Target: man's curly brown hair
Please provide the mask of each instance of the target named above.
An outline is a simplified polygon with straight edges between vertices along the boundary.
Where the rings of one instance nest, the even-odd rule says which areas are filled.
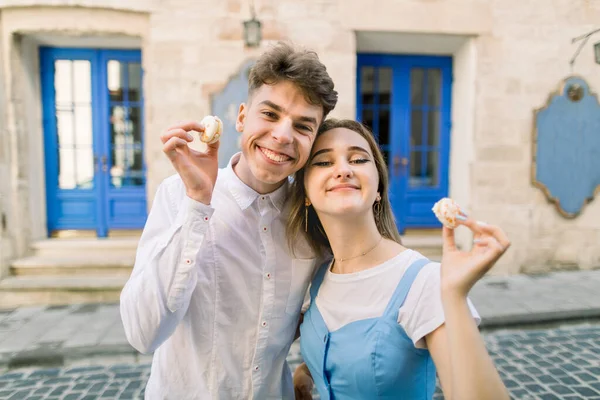
[[[285,81],[295,84],[303,93],[307,102],[313,105],[320,105],[323,109],[323,121],[337,103],[338,93],[334,88],[334,84],[325,67],[319,59],[317,54],[313,51],[297,48],[288,42],[280,42],[261,56],[254,66],[250,70],[248,82],[248,93],[250,99],[258,88],[265,84],[272,85]]]

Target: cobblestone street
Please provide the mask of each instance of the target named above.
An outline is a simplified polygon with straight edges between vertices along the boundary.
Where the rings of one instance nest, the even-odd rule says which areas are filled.
[[[497,331],[484,334],[487,345],[502,376],[514,399],[570,400],[581,399],[600,399],[600,324],[595,323],[530,330],[519,329]],[[104,360],[103,365],[73,366],[63,368],[27,369],[4,371],[0,378],[0,399],[26,399],[30,400],[53,399],[69,400],[116,399],[143,399],[144,386],[150,372],[150,364],[119,364]],[[296,342],[288,358],[293,369],[301,360]],[[438,392],[435,399],[443,398]]]
[[[600,399],[600,325],[594,324],[535,330],[514,330],[499,331],[486,335],[487,346],[502,377],[514,399],[540,399],[545,400],[572,399]]]

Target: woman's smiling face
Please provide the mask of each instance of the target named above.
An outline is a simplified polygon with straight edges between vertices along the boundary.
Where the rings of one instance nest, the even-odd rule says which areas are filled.
[[[379,182],[378,173],[369,144],[358,132],[345,128],[334,128],[319,135],[313,146],[310,159],[307,165],[304,182],[306,193],[316,212],[320,215],[345,215],[349,216],[372,211],[372,207],[377,198]]]

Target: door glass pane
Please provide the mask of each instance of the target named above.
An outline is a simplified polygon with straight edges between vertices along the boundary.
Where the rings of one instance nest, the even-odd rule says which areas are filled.
[[[374,76],[375,72],[373,67],[361,67],[361,96],[363,104],[374,104]]]
[[[89,189],[93,188],[93,179],[94,175],[93,156],[92,149],[88,147],[79,148],[73,147],[59,148],[59,189]]]
[[[423,95],[424,77],[424,70],[420,68],[413,68],[410,73],[411,99],[411,105],[416,106],[423,105],[423,101],[424,97]]]
[[[426,165],[424,173],[425,177],[425,181],[423,184],[430,186],[439,186],[439,151],[428,151],[427,156]]]
[[[388,145],[390,142],[390,114],[389,110],[384,109],[380,109],[378,115],[379,113],[378,141],[380,145]]]
[[[76,158],[76,172],[77,180],[76,184],[78,189],[89,189],[93,188],[94,169],[93,160],[93,149],[89,146],[84,146],[80,148],[77,148],[75,152]]]
[[[56,60],[55,63],[54,85],[55,89],[55,99],[57,107],[64,107],[64,103],[70,104],[73,100],[72,75],[72,61],[68,60]]]
[[[128,75],[129,97],[128,101],[141,101],[141,74],[142,72],[140,63],[128,63]]]
[[[122,148],[115,148],[112,153],[115,164],[111,167],[110,176],[111,186],[116,188],[130,186],[143,186],[145,183],[145,177],[143,169],[143,149],[135,149],[132,147],[124,147]]]
[[[127,153],[133,150],[133,138],[131,134],[131,128],[127,123],[127,109],[122,106],[111,106],[110,128],[111,164],[110,175],[111,173],[111,182],[115,186],[122,186],[122,180],[126,173],[128,166],[127,159],[130,158]]]
[[[439,142],[440,136],[440,112],[436,110],[434,111],[429,111],[428,114],[427,135],[428,139],[427,142],[428,146],[436,147],[439,146],[440,140]]]
[[[423,112],[419,110],[413,110],[411,113],[411,137],[410,139],[411,147],[416,146],[421,146],[423,143]]]
[[[129,108],[121,106],[113,106],[111,109],[111,158],[110,179],[112,187],[135,186],[144,185],[143,166],[143,156],[141,144],[141,131],[139,123],[139,108]]]
[[[369,129],[373,130],[373,110],[363,109],[362,114],[362,120],[361,122],[365,125],[369,127]]]
[[[58,149],[58,162],[59,174],[58,183],[60,189],[86,189],[93,188],[94,167],[92,129],[91,90],[91,66],[88,60],[56,60],[55,65],[55,109]]]
[[[140,107],[131,107],[129,110],[129,116],[133,138],[135,144],[140,144],[141,146],[142,140],[141,118],[140,111]]]
[[[71,148],[60,148],[58,152],[59,157],[58,174],[59,176],[58,181],[60,189],[76,189],[75,162],[75,155],[74,150],[71,146]]]
[[[91,66],[89,61],[85,60],[77,60],[73,61],[74,77],[74,101],[78,104],[80,103],[84,105],[91,105]]]
[[[378,79],[379,95],[379,104],[385,105],[389,105],[391,101],[392,76],[392,72],[391,68],[385,67],[379,69]]]
[[[109,98],[112,101],[123,101],[124,99],[123,86],[124,88],[124,66],[121,62],[114,60],[110,60],[107,64],[107,71]]]
[[[69,110],[56,110],[57,130],[57,135],[58,145],[61,147],[71,147],[75,145],[74,124],[73,111]]]
[[[439,185],[439,151],[411,151],[410,168],[410,173],[409,182],[410,186],[414,188],[418,187],[437,186]]]
[[[91,104],[84,105],[76,105],[74,109],[75,125],[75,134],[76,144],[79,146],[83,146],[85,145],[91,148],[93,144],[92,141],[92,115]]]
[[[411,151],[410,156],[410,166],[409,185],[412,187],[416,187],[421,186],[422,176],[421,178],[422,172],[422,151]]]
[[[439,107],[441,103],[441,70],[432,68],[427,70],[427,87],[428,95],[427,104],[430,106]]]
[[[129,160],[131,164],[127,176],[128,180],[127,180],[126,184],[130,186],[143,186],[145,182],[145,179],[143,171],[143,154],[142,149],[137,148],[133,153],[131,153],[133,157]]]
[[[122,187],[125,178],[126,172],[125,168],[126,162],[126,152],[125,148],[114,148],[111,153],[112,165],[110,169],[110,181],[112,187]]]

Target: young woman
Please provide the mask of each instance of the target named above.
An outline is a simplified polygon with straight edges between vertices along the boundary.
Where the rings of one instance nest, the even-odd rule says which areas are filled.
[[[500,228],[475,221],[463,214],[459,223],[473,231],[474,247],[468,252],[457,250],[453,230],[443,227],[443,256],[441,264],[431,262],[420,254],[401,245],[388,198],[388,175],[384,159],[371,133],[356,121],[329,119],[321,127],[306,167],[297,173],[292,194],[292,211],[288,226],[288,239],[292,247],[298,234],[306,234],[314,251],[331,259],[317,271],[310,288],[310,305],[306,311],[300,330],[302,355],[322,399],[432,399],[435,388],[436,370],[446,399],[457,400],[509,399],[506,389],[495,368],[477,328],[478,315],[467,299],[468,292],[506,250],[510,243]],[[305,385],[309,373],[304,366],[297,370],[294,378],[298,397],[310,398],[311,385]]]

